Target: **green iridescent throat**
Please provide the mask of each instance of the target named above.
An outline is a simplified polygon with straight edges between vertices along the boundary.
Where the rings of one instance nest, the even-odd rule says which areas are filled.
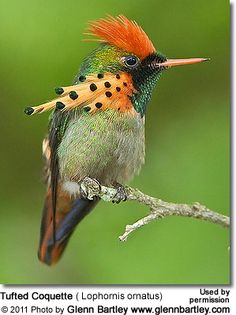
[[[153,90],[157,84],[157,82],[161,75],[161,72],[157,73],[158,72],[154,72],[148,76],[145,80],[144,82],[138,82],[138,84],[136,84],[136,88],[139,92],[137,93],[130,97],[130,98],[135,109],[142,117],[146,113],[147,107],[148,104],[151,98]]]

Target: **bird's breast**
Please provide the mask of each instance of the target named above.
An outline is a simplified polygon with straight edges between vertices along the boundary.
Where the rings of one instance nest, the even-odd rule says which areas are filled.
[[[129,181],[140,169],[144,161],[145,150],[144,137],[144,118],[141,118],[140,115],[131,116],[125,113],[119,113],[113,110],[107,110],[91,115],[87,113],[83,114],[78,118],[71,121],[66,130],[58,149],[58,154],[60,174],[63,181],[68,181],[77,182],[86,176],[95,178],[105,185],[109,185],[115,182],[123,183]]]

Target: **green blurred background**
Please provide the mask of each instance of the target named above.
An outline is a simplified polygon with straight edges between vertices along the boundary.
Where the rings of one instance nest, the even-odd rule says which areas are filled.
[[[131,184],[149,194],[168,201],[189,203],[197,201],[224,214],[229,214],[229,169],[230,95],[230,11],[229,2],[220,0],[176,1],[172,0],[86,1],[71,0],[65,1],[48,0],[34,1],[0,0],[0,37],[1,131],[1,190],[0,235],[1,239],[0,282],[7,284],[228,284],[230,280],[229,230],[209,223],[187,218],[174,217],[150,224],[134,233],[125,244],[118,241],[118,237],[123,231],[126,224],[131,223],[148,213],[148,209],[137,204],[129,202],[116,205],[102,202],[78,227],[71,240],[63,258],[58,265],[50,268],[41,264],[37,259],[37,250],[42,207],[45,189],[42,179],[41,141],[47,130],[48,114],[26,118],[22,110],[27,106],[41,103],[54,97],[54,87],[70,85],[84,56],[96,47],[96,43],[82,42],[87,21],[103,17],[107,14],[116,15],[122,13],[140,23],[157,48],[171,58],[196,57],[210,57],[211,61],[203,64],[175,68],[164,73],[155,91],[146,116],[146,163],[139,176]]]

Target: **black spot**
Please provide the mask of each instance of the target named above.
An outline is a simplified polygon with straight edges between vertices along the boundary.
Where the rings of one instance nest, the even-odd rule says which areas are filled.
[[[124,84],[122,85],[127,86],[127,83],[125,82],[122,83]]]
[[[55,93],[59,95],[63,94],[64,93],[64,89],[61,87],[56,87],[55,89]]]
[[[91,109],[91,107],[87,106],[85,108],[84,106],[84,111],[87,112],[89,112]]]
[[[120,79],[120,75],[118,74],[116,74],[116,78],[119,79]]]
[[[96,84],[93,83],[90,85],[90,89],[91,91],[95,91],[97,88]]]
[[[104,84],[106,88],[110,88],[111,86],[111,85],[107,80]]]
[[[24,113],[28,115],[31,115],[34,111],[35,110],[31,107],[28,107],[24,109]]]
[[[112,95],[112,93],[108,91],[109,92],[107,92],[104,94],[108,97],[111,97]]]
[[[69,96],[72,100],[74,100],[78,98],[78,93],[77,95],[76,91],[70,91]]]
[[[99,73],[99,74],[96,76],[100,79],[104,78],[104,74]]]
[[[118,111],[120,111],[120,107],[119,106]]]
[[[57,102],[56,103],[56,108],[60,110],[64,108],[65,106],[66,105],[59,101]]]
[[[79,77],[79,81],[82,82],[84,82],[86,79],[86,77],[82,75],[82,76]]]
[[[101,108],[102,107],[102,103],[98,102],[94,105],[98,108]]]
[[[120,87],[116,87],[117,92],[120,92],[121,90],[121,88]]]

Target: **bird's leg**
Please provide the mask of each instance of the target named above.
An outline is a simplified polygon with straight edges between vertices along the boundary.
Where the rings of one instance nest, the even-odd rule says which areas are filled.
[[[78,183],[80,187],[80,192],[81,198],[86,199],[93,200],[97,197],[98,197],[106,201],[111,201],[114,203],[119,203],[122,201],[126,201],[127,199],[127,195],[125,189],[125,187],[120,184],[116,182],[115,182],[109,187],[104,186],[97,180],[93,178],[87,177],[86,177],[79,182]]]
[[[117,192],[114,197],[117,200],[115,201],[111,201],[114,203],[120,203],[121,201],[125,201],[127,200],[127,196],[124,186],[119,183],[115,182],[114,184],[113,182],[113,186],[117,191]]]
[[[92,200],[96,199],[93,197],[97,195],[101,192],[101,186],[98,180],[94,179],[96,178],[85,177],[82,181],[79,182],[81,198]]]

